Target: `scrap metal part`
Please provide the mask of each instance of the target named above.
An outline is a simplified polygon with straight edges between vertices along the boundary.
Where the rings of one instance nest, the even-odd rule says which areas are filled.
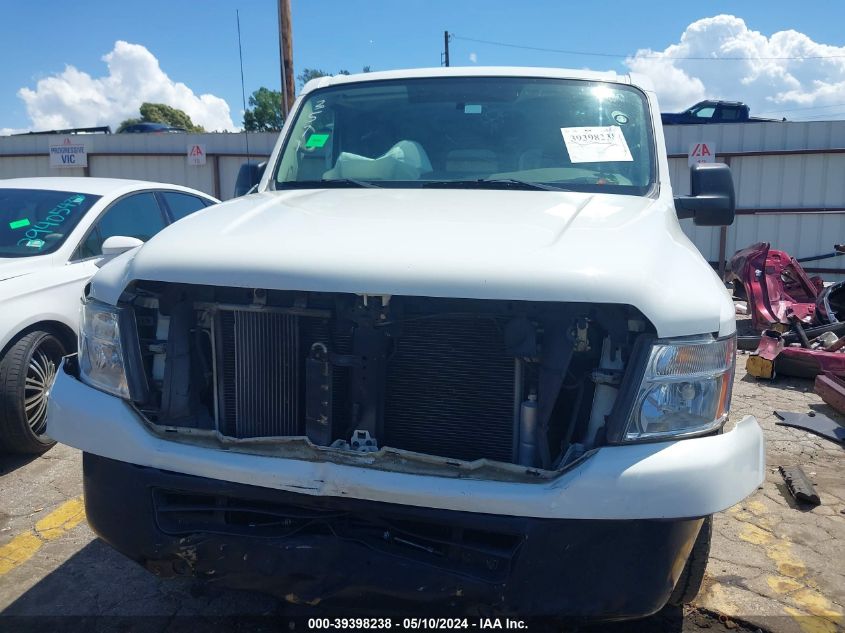
[[[784,480],[789,491],[798,502],[807,503],[817,505],[821,503],[819,496],[815,489],[813,484],[800,466],[792,466],[788,467],[780,466],[779,470]]]
[[[845,319],[845,281],[826,286],[820,277],[807,275],[800,262],[845,255],[845,245],[835,245],[834,252],[826,255],[796,259],[784,251],[772,249],[769,243],[759,242],[736,252],[730,262],[728,277],[740,298],[747,300],[746,313],[750,315],[753,327],[758,332],[767,329],[799,334],[801,326],[807,331],[798,338],[804,345],[817,334],[811,334],[810,329],[842,323]]]
[[[777,425],[797,428],[805,430],[845,446],[845,428],[829,417],[812,411],[806,414],[791,412],[774,411],[775,415],[782,420],[776,423]]]
[[[828,372],[838,375],[845,376],[845,353],[839,352],[832,352],[821,349],[810,349],[798,347],[786,347],[777,355],[775,366],[777,373],[784,375],[814,379],[819,374]]]
[[[814,386],[814,390],[822,399],[825,402],[841,414],[845,415],[845,380],[831,373],[825,373],[816,377]]]
[[[786,252],[771,249],[769,243],[761,242],[752,245],[735,253],[730,263],[731,278],[742,284],[748,303],[748,308],[754,328],[758,331],[772,329],[778,324],[789,329],[791,316],[809,324],[814,320],[817,298],[824,285],[819,277],[809,278],[798,262]]]
[[[775,367],[775,360],[784,348],[784,340],[780,333],[773,330],[767,330],[762,333],[759,344],[755,352],[748,357],[746,365],[746,369],[749,374],[756,377],[770,380],[774,378],[776,374]]]

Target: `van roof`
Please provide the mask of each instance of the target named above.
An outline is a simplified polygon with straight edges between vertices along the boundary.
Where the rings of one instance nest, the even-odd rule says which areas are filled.
[[[577,79],[629,84],[648,91],[653,91],[652,83],[647,77],[637,74],[620,74],[613,71],[599,71],[553,68],[531,67],[500,67],[470,66],[468,67],[441,67],[406,69],[321,77],[313,79],[304,86],[301,94],[306,94],[316,89],[334,85],[396,79],[447,77],[524,77],[566,79]]]

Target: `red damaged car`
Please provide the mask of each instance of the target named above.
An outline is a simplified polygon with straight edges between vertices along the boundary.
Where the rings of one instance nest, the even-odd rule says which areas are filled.
[[[808,276],[798,261],[788,253],[770,248],[770,244],[760,242],[737,252],[730,261],[730,277],[734,282],[735,289],[747,298],[749,311],[754,329],[759,332],[768,329],[786,329],[797,320],[804,327],[826,326],[842,323],[845,329],[845,281],[825,287],[821,278]],[[836,245],[836,253],[845,252],[845,245]]]

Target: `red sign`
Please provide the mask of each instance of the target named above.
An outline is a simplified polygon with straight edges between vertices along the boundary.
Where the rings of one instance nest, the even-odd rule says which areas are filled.
[[[716,152],[713,144],[708,142],[699,142],[691,145],[688,154],[688,162],[689,166],[698,163],[710,163],[715,162],[715,156]]]

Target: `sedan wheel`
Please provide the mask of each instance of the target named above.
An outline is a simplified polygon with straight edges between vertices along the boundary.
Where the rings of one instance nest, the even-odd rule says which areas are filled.
[[[42,345],[34,350],[29,362],[25,383],[25,411],[29,427],[35,435],[42,435],[46,428],[46,416],[49,393],[56,376],[57,363],[45,351]]]
[[[18,453],[39,454],[49,449],[55,443],[44,435],[47,423],[47,408],[49,396],[57,371],[65,350],[60,340],[48,332],[36,331],[24,335],[12,345],[0,361],[0,450]]]

